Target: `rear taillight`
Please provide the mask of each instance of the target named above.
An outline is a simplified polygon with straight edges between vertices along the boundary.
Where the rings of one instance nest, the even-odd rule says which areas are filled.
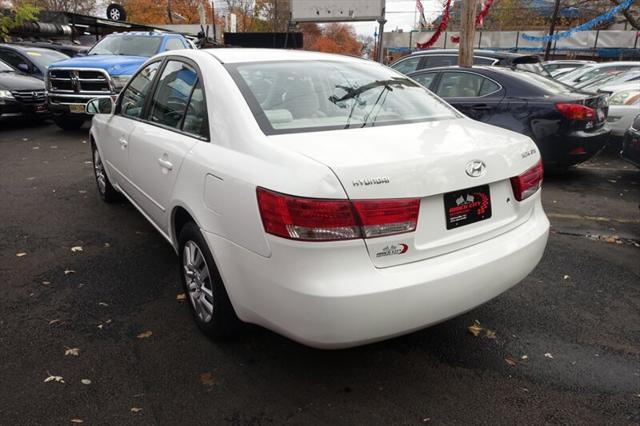
[[[563,116],[569,119],[579,121],[587,121],[595,119],[596,114],[593,108],[578,104],[568,103],[557,103],[556,108]]]
[[[413,231],[416,230],[420,199],[366,200],[353,201],[296,197],[258,188],[257,193],[258,206],[266,232],[284,238],[311,241],[327,241],[377,237]]]
[[[516,200],[521,201],[531,196],[542,186],[543,176],[543,166],[541,161],[538,161],[535,165],[527,170],[523,173],[510,179],[512,187]]]
[[[420,200],[418,199],[395,199],[393,200],[357,200],[353,201],[353,205],[357,213],[364,237],[368,238],[414,231],[416,229]]]

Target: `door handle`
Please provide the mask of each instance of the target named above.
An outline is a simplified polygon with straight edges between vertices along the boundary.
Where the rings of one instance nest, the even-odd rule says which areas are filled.
[[[121,136],[118,140],[122,148],[126,148],[128,146],[128,142],[125,138]]]
[[[472,104],[470,108],[474,110],[476,110],[481,111],[490,109],[489,105],[485,104]]]
[[[173,164],[169,161],[162,158],[158,158],[158,163],[160,166],[169,170],[172,170],[173,168]]]

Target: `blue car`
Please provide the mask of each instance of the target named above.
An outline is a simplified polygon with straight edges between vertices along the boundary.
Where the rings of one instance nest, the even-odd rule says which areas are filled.
[[[90,117],[84,113],[86,103],[93,98],[114,96],[118,94],[131,77],[148,58],[158,53],[173,50],[194,48],[192,44],[181,34],[144,32],[128,32],[108,35],[99,42],[89,51],[87,56],[73,58],[55,63],[49,67],[46,80],[49,108],[57,125],[66,130],[79,128]]]

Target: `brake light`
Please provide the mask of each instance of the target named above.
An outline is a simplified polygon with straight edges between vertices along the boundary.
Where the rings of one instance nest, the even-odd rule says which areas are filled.
[[[535,165],[527,170],[523,173],[510,179],[512,187],[516,200],[521,201],[531,196],[542,186],[543,176],[543,166],[541,161],[538,161]]]
[[[374,200],[361,200],[355,201],[296,197],[258,188],[257,193],[258,205],[263,223],[266,232],[284,238],[309,241],[327,241],[377,237],[413,231],[416,230],[420,199]]]
[[[578,104],[568,103],[556,103],[556,109],[565,117],[572,120],[581,121],[587,121],[595,119],[595,111],[593,108]]]

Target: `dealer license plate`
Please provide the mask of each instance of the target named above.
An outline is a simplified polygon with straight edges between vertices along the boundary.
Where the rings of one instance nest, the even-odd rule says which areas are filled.
[[[491,210],[490,189],[488,184],[480,186],[452,192],[444,194],[444,200],[446,224],[448,230],[491,218]]]
[[[72,113],[84,113],[85,111],[85,106],[82,104],[72,104],[74,105],[69,105],[69,111]]]

